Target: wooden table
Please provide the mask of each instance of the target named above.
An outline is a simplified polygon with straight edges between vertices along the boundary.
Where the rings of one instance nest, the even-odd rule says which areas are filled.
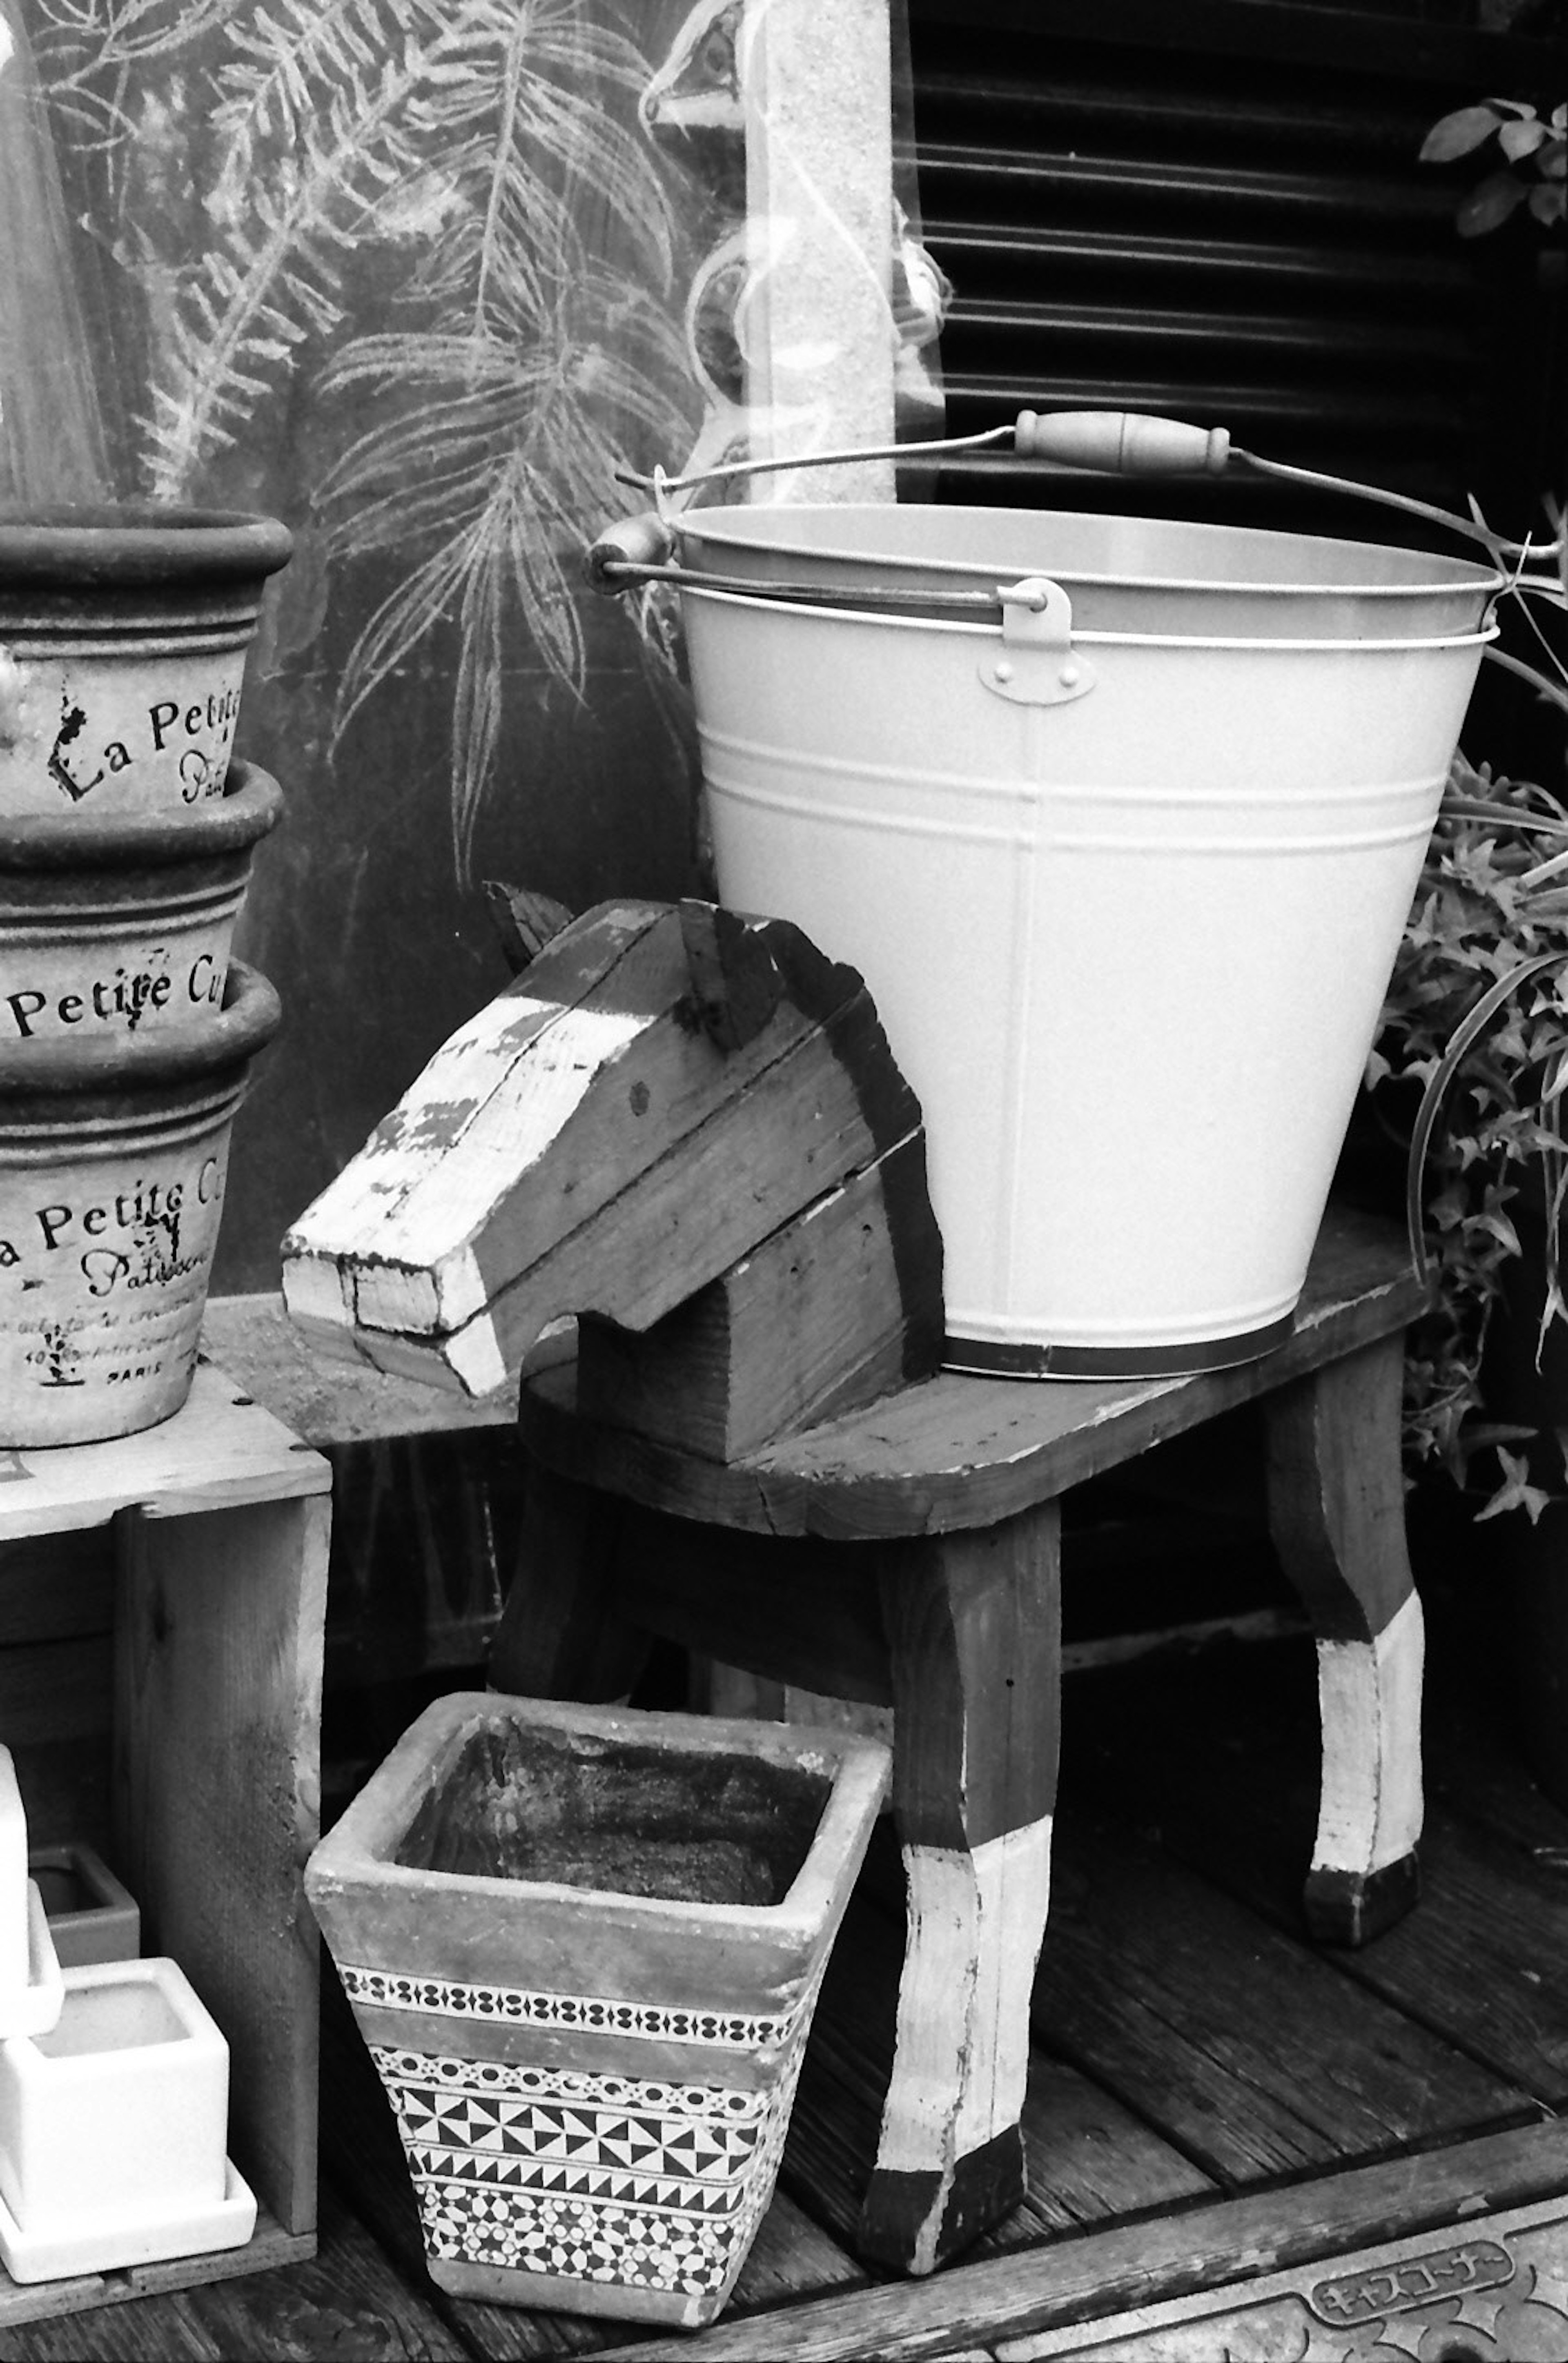
[[[1061,1501],[1070,1488],[1242,1403],[1260,1400],[1266,1428],[1270,1531],[1318,1637],[1324,1752],[1320,1820],[1305,1898],[1311,1930],[1328,1943],[1360,1944],[1407,1910],[1417,1895],[1422,1620],[1405,1548],[1399,1439],[1403,1330],[1427,1301],[1397,1231],[1337,1209],[1325,1224],[1292,1338],[1263,1359],[1225,1372],[1151,1381],[1018,1382],[944,1374],[727,1463],[578,1415],[571,1356],[524,1378],[519,1419],[531,1473],[521,1564],[491,1663],[495,1687],[537,1695],[602,1701],[629,1689],[651,1634],[663,1634],[762,1677],[895,1709],[895,1809],[908,1883],[910,1936],[899,1999],[895,2067],[859,2235],[863,2255],[908,2273],[929,2272],[1016,2204],[1024,2188],[1018,2119],[1027,2075],[1029,1993],[1046,1920],[1058,1747]]]

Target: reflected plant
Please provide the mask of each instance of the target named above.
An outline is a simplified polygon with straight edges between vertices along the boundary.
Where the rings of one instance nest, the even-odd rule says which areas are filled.
[[[1442,164],[1491,149],[1498,159],[1460,202],[1454,217],[1461,236],[1479,236],[1496,228],[1523,206],[1542,227],[1562,227],[1565,217],[1565,194],[1568,191],[1568,102],[1559,103],[1547,116],[1530,104],[1510,99],[1487,99],[1451,112],[1431,127],[1421,148],[1420,161]]]
[[[406,571],[366,622],[343,669],[337,732],[439,627],[458,631],[452,723],[452,827],[461,872],[496,755],[508,642],[531,646],[548,676],[581,693],[585,658],[577,603],[577,551],[616,507],[615,470],[678,445],[690,400],[685,350],[667,311],[675,232],[660,170],[635,121],[649,63],[603,0],[37,0],[50,108],[109,152],[123,192],[158,169],[149,126],[178,128],[201,205],[184,235],[153,239],[124,202],[118,258],[145,287],[154,350],[141,449],[149,490],[159,499],[191,498],[261,413],[306,380],[345,435],[312,494],[333,560],[400,560]],[[368,257],[395,257],[402,283],[369,333],[361,326]]]

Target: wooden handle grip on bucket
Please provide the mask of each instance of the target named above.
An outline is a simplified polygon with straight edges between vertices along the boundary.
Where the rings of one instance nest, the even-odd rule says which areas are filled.
[[[647,512],[606,527],[587,550],[584,561],[586,579],[592,588],[614,594],[628,586],[619,570],[628,567],[663,567],[672,560],[675,544],[673,533],[667,522],[654,512]]]
[[[1229,451],[1229,434],[1225,428],[1207,429],[1172,419],[1109,411],[1059,412],[1043,416],[1027,409],[1019,413],[1014,432],[1017,455],[1102,472],[1137,473],[1219,473],[1225,469]]]

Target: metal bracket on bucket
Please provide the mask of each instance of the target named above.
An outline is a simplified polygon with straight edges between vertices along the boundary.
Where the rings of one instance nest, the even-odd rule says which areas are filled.
[[[1044,706],[1071,702],[1089,693],[1096,684],[1095,669],[1072,643],[1072,602],[1062,585],[1047,578],[1031,577],[996,590],[1002,609],[1001,642],[982,659],[977,669],[982,684],[995,694],[1019,705]]]

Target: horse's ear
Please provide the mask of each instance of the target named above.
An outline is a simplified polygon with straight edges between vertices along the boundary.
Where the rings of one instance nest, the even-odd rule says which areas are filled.
[[[527,968],[550,941],[573,923],[573,915],[566,906],[545,894],[497,882],[485,881],[483,888],[500,937],[502,948],[515,977]]]
[[[720,1050],[734,1051],[767,1026],[784,993],[784,982],[763,937],[737,914],[708,903],[687,899],[679,905],[679,918],[691,981],[693,1002],[700,1023]]]

